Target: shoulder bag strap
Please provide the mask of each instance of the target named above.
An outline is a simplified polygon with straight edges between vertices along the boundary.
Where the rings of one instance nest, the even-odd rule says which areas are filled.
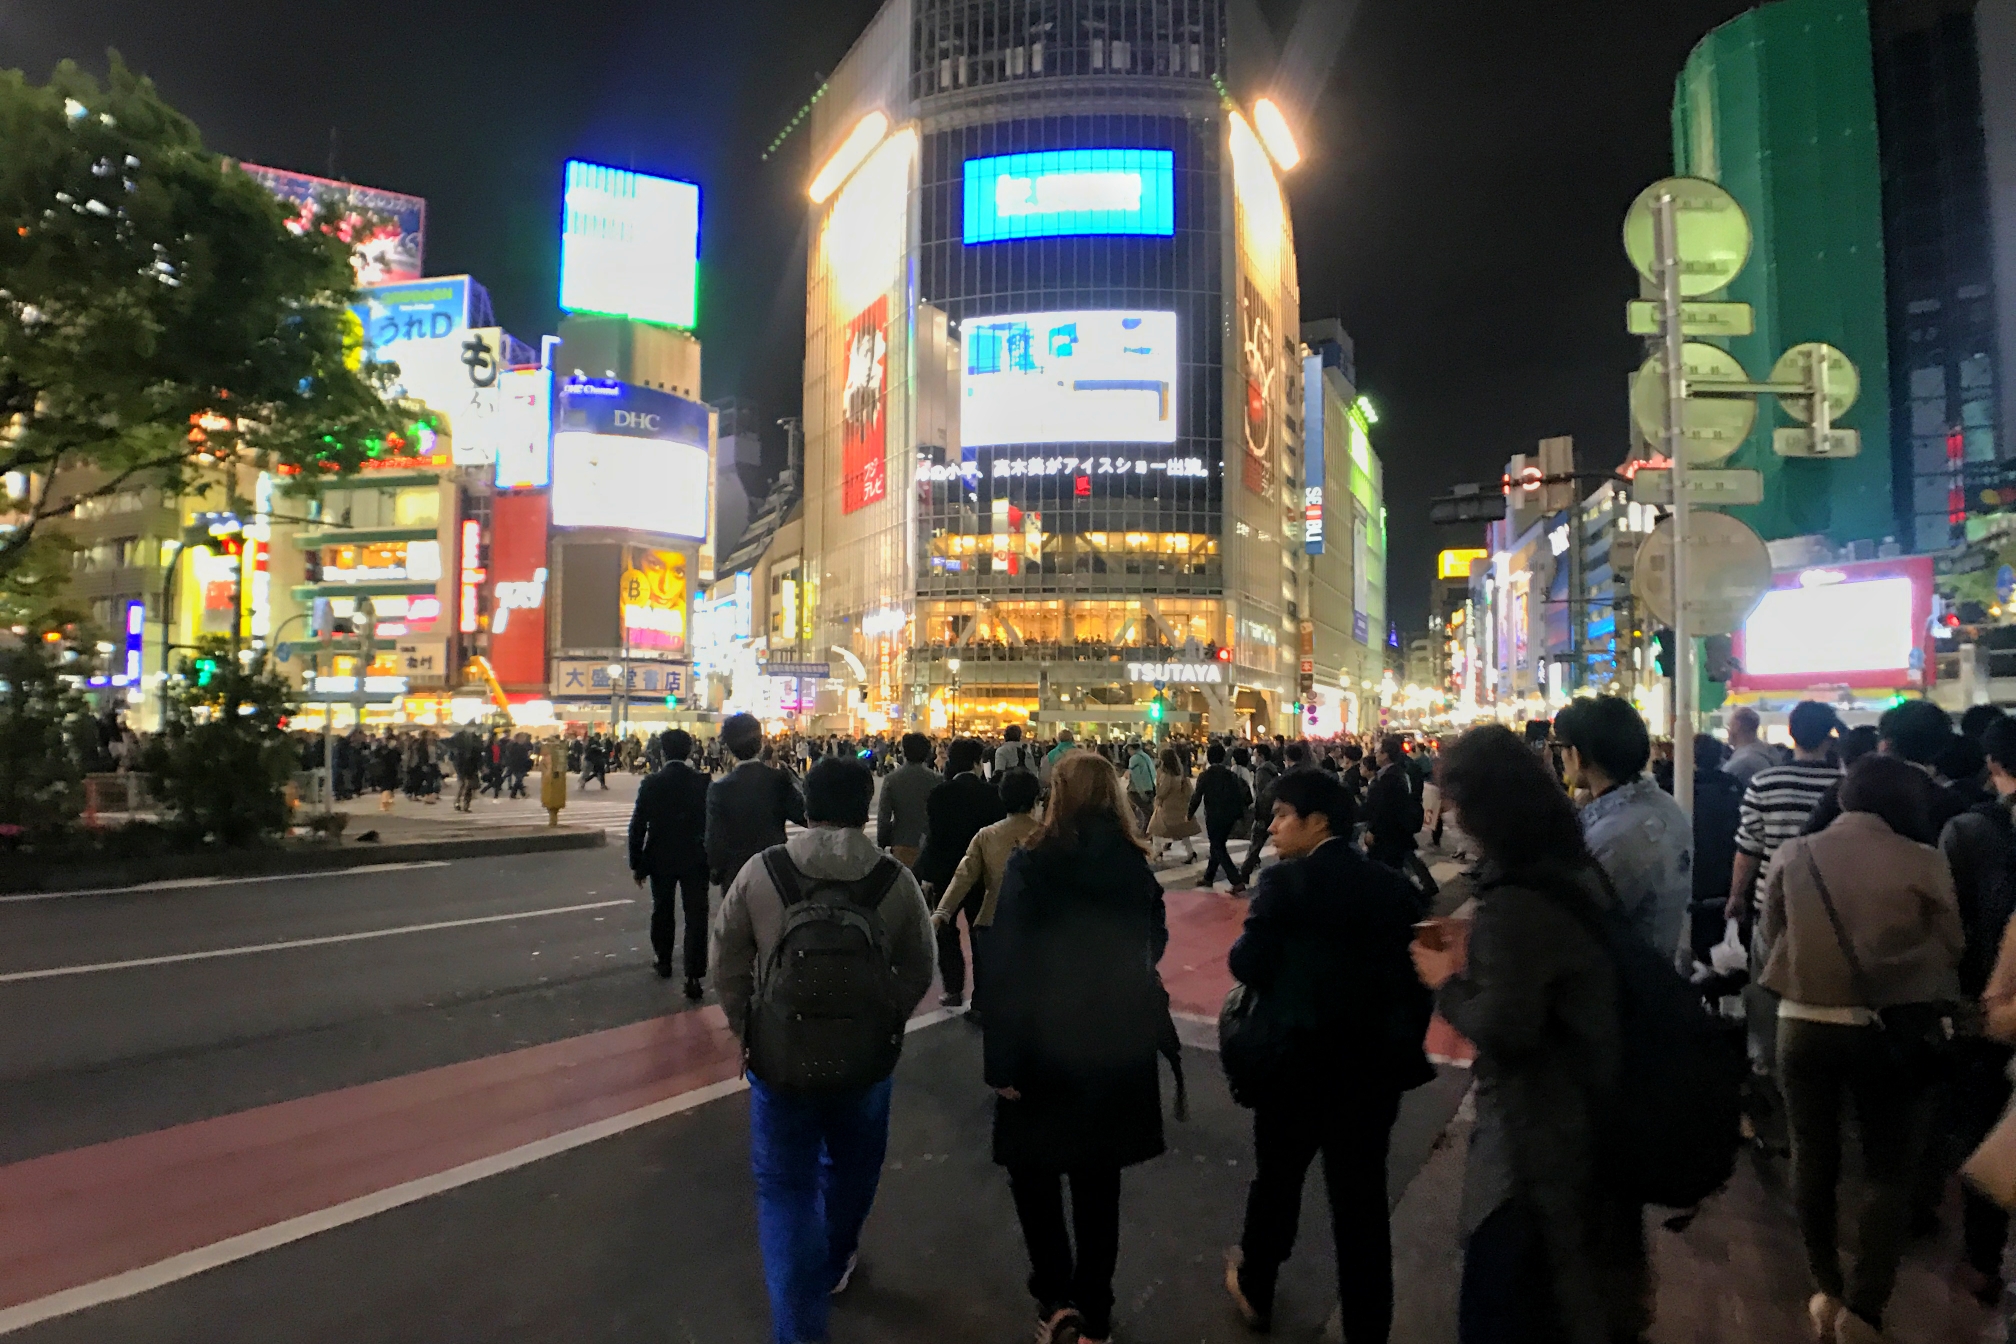
[[[803,898],[798,873],[784,846],[769,847],[763,851],[761,857],[784,906],[788,908],[798,903]]]
[[[896,860],[884,855],[867,874],[853,882],[848,889],[850,900],[872,911],[877,909],[900,875],[902,867]]]
[[[1802,848],[1802,855],[1815,884],[1839,947],[1847,962],[1855,990],[1864,1000],[1863,1007],[1874,1010],[1874,997],[1867,977],[1840,918],[1829,888],[1808,845]]]

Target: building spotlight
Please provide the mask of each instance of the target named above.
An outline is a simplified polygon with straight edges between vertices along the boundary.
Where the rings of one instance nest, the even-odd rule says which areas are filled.
[[[823,203],[870,155],[887,135],[890,121],[884,112],[876,110],[865,115],[821,168],[810,185],[809,196],[814,203]]]
[[[1280,109],[1271,99],[1262,97],[1254,106],[1255,128],[1269,154],[1283,171],[1294,169],[1301,160],[1301,153],[1285,117]]]

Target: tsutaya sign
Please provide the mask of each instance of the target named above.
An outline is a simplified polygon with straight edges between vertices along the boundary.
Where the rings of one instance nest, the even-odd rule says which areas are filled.
[[[1224,684],[1226,679],[1225,665],[1215,662],[1194,664],[1182,663],[1128,663],[1129,681],[1137,683],[1169,683]]]

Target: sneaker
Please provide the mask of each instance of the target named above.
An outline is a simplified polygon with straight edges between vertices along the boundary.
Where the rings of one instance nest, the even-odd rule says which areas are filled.
[[[850,1256],[838,1279],[830,1291],[831,1296],[837,1297],[845,1293],[849,1287],[858,1265],[858,1254]]]
[[[1058,1309],[1047,1316],[1039,1318],[1035,1333],[1036,1344],[1082,1344],[1082,1321],[1075,1309],[1067,1307]]]
[[[1225,1260],[1225,1285],[1243,1322],[1256,1333],[1267,1333],[1271,1327],[1270,1313],[1255,1306],[1248,1296],[1241,1281],[1240,1271],[1243,1264],[1243,1251],[1235,1246],[1227,1252]]]

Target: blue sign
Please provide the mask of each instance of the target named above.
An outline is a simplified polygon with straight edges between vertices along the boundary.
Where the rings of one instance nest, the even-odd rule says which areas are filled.
[[[281,642],[275,646],[274,656],[277,663],[284,665],[291,662],[295,646],[287,642]]]
[[[2016,569],[2004,564],[1998,570],[1996,580],[1996,590],[2000,601],[2007,604],[2016,593]]]
[[[351,307],[363,325],[365,341],[374,353],[385,354],[390,349],[396,360],[396,345],[407,340],[439,340],[469,326],[470,281],[466,275],[369,286],[359,290],[360,302]]]
[[[964,165],[964,242],[968,245],[1006,240],[1076,235],[1174,235],[1174,172],[1172,151],[1153,149],[1079,149],[1017,154],[967,160]]]
[[[709,413],[707,405],[662,391],[616,381],[573,377],[562,386],[556,430],[672,441],[703,448],[708,445]]]

